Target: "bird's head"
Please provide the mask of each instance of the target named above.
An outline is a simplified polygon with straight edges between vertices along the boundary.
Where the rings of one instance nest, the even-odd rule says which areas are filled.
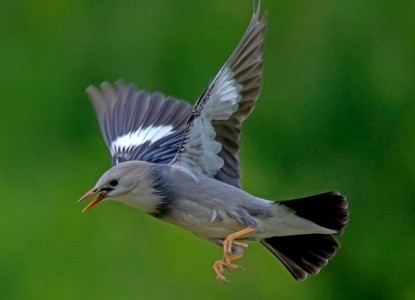
[[[78,203],[88,198],[93,195],[98,194],[98,196],[85,207],[83,211],[84,212],[96,204],[108,198],[115,200],[123,201],[124,196],[130,194],[136,194],[135,190],[140,188],[146,181],[146,176],[148,173],[148,166],[145,162],[129,161],[131,162],[126,162],[116,165],[103,174],[92,189],[91,189],[83,196],[79,199]]]

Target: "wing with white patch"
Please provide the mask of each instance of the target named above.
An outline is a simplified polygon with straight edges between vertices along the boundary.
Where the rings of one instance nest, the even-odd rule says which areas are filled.
[[[144,90],[138,90],[133,84],[127,85],[121,81],[117,81],[114,87],[107,82],[102,83],[99,89],[90,85],[86,90],[95,109],[100,126],[105,142],[111,153],[113,165],[130,160],[142,160],[155,163],[169,163],[175,156],[178,150],[186,123],[191,111],[191,106],[187,103],[171,97],[166,97],[160,93],[151,94]]]
[[[213,177],[236,187],[240,187],[239,149],[240,141],[241,124],[252,111],[258,97],[261,83],[263,46],[266,23],[266,14],[259,20],[260,7],[258,7],[254,13],[248,28],[236,49],[228,60],[208,86],[197,102],[188,121],[179,151],[172,164]]]

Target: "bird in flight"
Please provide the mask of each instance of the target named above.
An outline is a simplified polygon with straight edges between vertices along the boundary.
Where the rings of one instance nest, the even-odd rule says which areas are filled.
[[[222,257],[212,265],[218,281],[227,281],[223,271],[239,268],[233,261],[242,257],[248,241],[259,241],[281,261],[295,279],[302,280],[309,274],[317,274],[334,255],[340,245],[332,235],[341,234],[348,220],[347,199],[335,191],[298,199],[281,201],[271,201],[254,196],[241,189],[239,155],[241,124],[252,111],[260,92],[263,64],[262,57],[267,14],[261,17],[259,4],[243,37],[231,56],[208,85],[193,107],[186,102],[158,93],[150,93],[119,81],[113,86],[105,81],[98,89],[90,85],[86,91],[95,109],[103,137],[112,157],[112,166],[79,201],[96,194],[96,198],[86,206],[85,211],[101,201],[109,199],[119,201],[145,212],[158,219],[175,225],[189,231],[198,237],[222,247]]]

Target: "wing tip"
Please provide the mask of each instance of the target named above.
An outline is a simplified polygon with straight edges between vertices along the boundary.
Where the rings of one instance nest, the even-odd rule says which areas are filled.
[[[255,0],[253,0],[253,10],[252,21],[254,21],[254,20],[259,23],[263,22],[264,23],[266,22],[268,14],[268,12],[266,11],[263,13],[261,18],[260,19],[261,11],[261,0],[259,0],[257,4]]]

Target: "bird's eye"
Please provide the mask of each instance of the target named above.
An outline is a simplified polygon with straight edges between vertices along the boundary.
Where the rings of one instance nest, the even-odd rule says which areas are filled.
[[[118,179],[114,179],[112,180],[107,184],[111,187],[117,187],[119,183]]]

